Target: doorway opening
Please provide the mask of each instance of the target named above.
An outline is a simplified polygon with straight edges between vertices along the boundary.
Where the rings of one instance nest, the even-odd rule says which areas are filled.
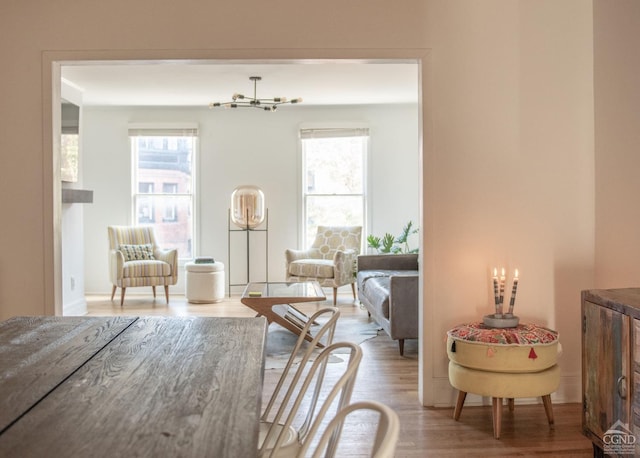
[[[418,76],[415,86],[411,89],[417,94],[418,99],[415,109],[415,120],[417,127],[418,160],[416,165],[419,173],[419,191],[416,197],[419,214],[418,221],[422,221],[422,173],[421,169],[423,150],[423,115],[422,96],[423,88],[421,64],[427,53],[424,49],[424,54],[409,51],[385,50],[381,51],[371,50],[357,57],[350,51],[339,52],[325,61],[337,63],[356,63],[363,66],[377,64],[406,63],[410,62],[415,65]],[[51,239],[53,267],[53,280],[50,285],[54,299],[54,312],[58,315],[64,315],[64,307],[62,291],[63,287],[62,238],[61,222],[62,208],[53,197],[61,192],[59,164],[55,156],[58,152],[57,141],[52,138],[50,142],[53,150],[55,150],[51,173],[52,180],[51,185],[52,200],[54,203],[53,214],[54,228]],[[241,68],[256,63],[267,63],[271,65],[281,65],[283,70],[288,64],[301,63],[311,66],[319,64],[317,59],[307,61],[302,57],[254,60],[221,58],[211,59],[211,56],[204,56],[199,60],[169,61],[165,60],[137,61],[129,58],[125,55],[112,56],[108,63],[115,65],[138,63],[146,65],[156,65],[169,63],[174,65],[178,62],[188,64],[211,62],[218,64],[233,64]],[[76,56],[66,56],[64,52],[45,55],[45,62],[51,65],[52,83],[51,102],[54,108],[60,101],[60,85],[63,68],[84,65],[91,66],[105,63],[104,56],[82,56],[82,60],[75,60]],[[51,114],[53,137],[58,131],[60,121],[56,119],[55,108]],[[104,238],[101,234],[97,234],[96,238]],[[422,305],[422,287],[420,292]],[[304,55],[304,50],[299,51]]]

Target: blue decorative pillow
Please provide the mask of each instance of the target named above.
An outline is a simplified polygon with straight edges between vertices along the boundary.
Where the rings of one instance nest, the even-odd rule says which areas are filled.
[[[125,261],[146,260],[151,260],[155,259],[153,252],[153,248],[152,244],[133,245],[123,244],[119,246],[119,249],[123,254]]]

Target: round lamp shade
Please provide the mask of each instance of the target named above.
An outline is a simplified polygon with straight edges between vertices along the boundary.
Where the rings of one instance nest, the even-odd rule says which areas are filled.
[[[252,229],[264,222],[265,214],[264,195],[261,189],[256,186],[250,185],[244,185],[236,188],[231,195],[231,221],[240,228],[247,229]]]

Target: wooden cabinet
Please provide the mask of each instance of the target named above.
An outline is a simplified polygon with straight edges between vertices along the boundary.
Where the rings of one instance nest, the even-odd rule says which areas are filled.
[[[640,288],[606,290],[590,290],[582,292],[582,344],[583,432],[594,443],[594,456],[600,456],[604,453],[614,455],[640,455],[639,437],[640,429]]]

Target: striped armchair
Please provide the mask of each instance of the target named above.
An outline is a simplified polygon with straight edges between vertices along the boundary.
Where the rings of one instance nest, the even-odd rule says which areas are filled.
[[[339,227],[319,226],[314,242],[309,250],[295,250],[289,249],[285,250],[286,266],[286,281],[300,281],[317,280],[321,286],[333,288],[333,304],[336,304],[338,287],[350,284],[355,300],[355,274],[357,258],[360,251],[362,226],[343,226]]]
[[[156,296],[156,286],[160,285],[164,286],[166,301],[169,302],[169,285],[175,285],[177,281],[178,269],[178,258],[177,249],[162,250],[157,245],[152,227],[109,226],[108,231],[110,252],[109,253],[109,265],[110,279],[113,285],[111,299],[113,300],[117,287],[121,287],[121,296],[120,305],[123,305],[126,287],[152,286],[154,299]]]

